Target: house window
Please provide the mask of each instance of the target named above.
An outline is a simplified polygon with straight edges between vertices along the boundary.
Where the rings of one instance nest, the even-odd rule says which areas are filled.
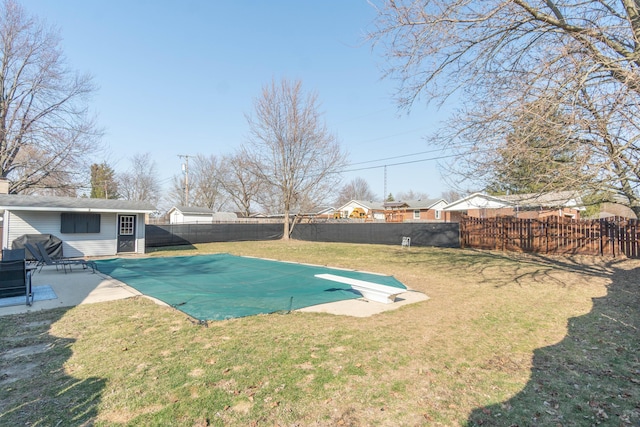
[[[441,212],[440,210],[436,210],[435,213],[435,219],[439,220],[440,218],[441,220]]]
[[[61,227],[60,232],[69,234],[76,233],[100,233],[100,214],[89,214],[67,213],[61,213]]]
[[[122,236],[130,236],[134,234],[134,216],[126,216],[122,215],[124,216],[120,216],[119,235]]]
[[[414,210],[413,213],[413,218],[416,219],[420,219],[420,210]]]

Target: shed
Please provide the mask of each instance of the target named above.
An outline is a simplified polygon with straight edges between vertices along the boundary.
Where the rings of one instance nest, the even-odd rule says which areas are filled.
[[[175,205],[168,212],[169,220],[170,224],[209,224],[223,222],[234,222],[238,220],[238,215],[234,212],[214,212],[211,208],[203,207],[190,207]]]
[[[61,239],[64,257],[111,256],[120,253],[145,253],[145,220],[147,215],[156,210],[150,203],[120,200],[0,194],[0,211],[2,222],[2,248],[10,248],[14,240],[25,234],[50,234]]]
[[[168,212],[170,224],[204,223],[209,224],[213,223],[213,210],[206,207],[191,207],[175,205]]]

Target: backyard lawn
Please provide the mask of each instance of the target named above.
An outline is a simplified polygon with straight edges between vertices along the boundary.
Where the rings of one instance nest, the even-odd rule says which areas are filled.
[[[367,318],[308,313],[260,315],[222,321],[198,322],[177,310],[139,298],[0,317],[0,425],[195,426],[363,426],[436,425],[530,426],[640,425],[640,260],[587,257],[554,257],[454,249],[275,241],[206,244],[156,251],[149,256],[183,255],[220,252],[356,269],[392,275],[409,287],[426,293],[431,299]]]

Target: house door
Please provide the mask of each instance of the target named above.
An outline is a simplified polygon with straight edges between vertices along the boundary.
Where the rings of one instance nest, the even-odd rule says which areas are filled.
[[[117,244],[118,252],[135,252],[136,215],[118,215],[118,235]]]

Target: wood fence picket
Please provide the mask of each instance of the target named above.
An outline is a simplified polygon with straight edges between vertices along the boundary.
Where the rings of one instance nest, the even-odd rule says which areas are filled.
[[[638,220],[615,217],[592,220],[577,220],[555,216],[542,219],[524,219],[511,217],[479,218],[465,217],[460,221],[461,247],[485,249],[556,254],[579,254],[609,256],[623,255],[630,258],[640,258],[640,241]]]

